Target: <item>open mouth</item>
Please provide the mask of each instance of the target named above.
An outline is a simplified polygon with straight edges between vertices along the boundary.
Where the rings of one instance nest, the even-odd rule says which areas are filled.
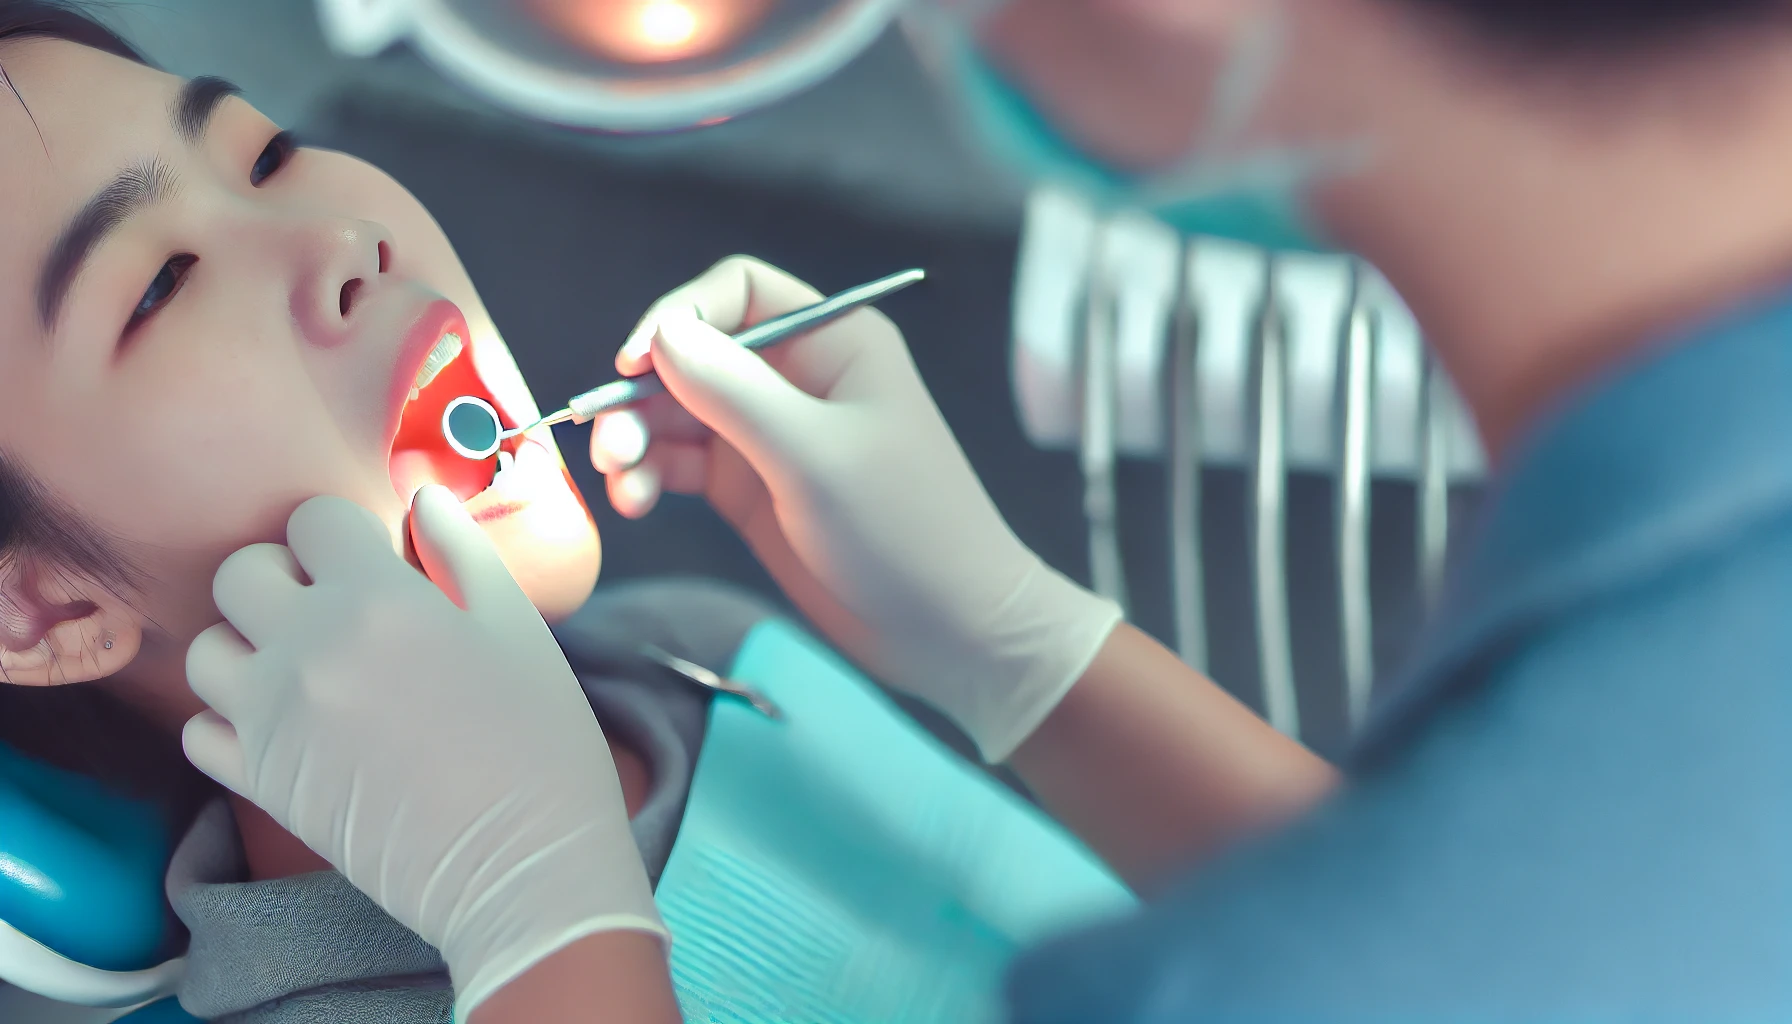
[[[448,487],[464,504],[503,483],[503,476],[514,468],[519,448],[526,442],[521,435],[503,441],[494,457],[482,460],[469,459],[454,451],[442,433],[444,409],[457,397],[470,396],[481,399],[494,407],[505,430],[517,425],[479,377],[472,358],[470,336],[463,318],[446,303],[447,315],[428,315],[412,328],[416,344],[406,343],[407,352],[431,343],[410,381],[389,458],[389,472],[394,489],[408,503],[419,488],[434,483]]]

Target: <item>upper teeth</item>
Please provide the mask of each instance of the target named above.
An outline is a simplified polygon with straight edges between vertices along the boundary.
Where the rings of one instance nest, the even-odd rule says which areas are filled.
[[[422,389],[426,387],[440,374],[445,367],[461,354],[463,347],[462,338],[456,333],[451,332],[443,335],[427,355],[415,378],[413,386],[408,396],[412,400],[416,399]]]

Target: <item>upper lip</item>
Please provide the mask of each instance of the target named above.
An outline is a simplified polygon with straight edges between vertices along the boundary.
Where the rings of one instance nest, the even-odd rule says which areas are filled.
[[[470,358],[471,339],[464,315],[454,303],[446,299],[437,299],[428,303],[412,319],[403,336],[398,350],[393,377],[389,385],[385,431],[385,444],[389,455],[399,432],[402,415],[417,375],[430,352],[443,335],[451,332],[458,333],[467,348],[460,358]]]

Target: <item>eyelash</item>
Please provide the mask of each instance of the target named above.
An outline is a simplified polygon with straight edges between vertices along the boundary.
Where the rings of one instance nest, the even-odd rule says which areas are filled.
[[[289,131],[281,131],[269,142],[252,166],[250,174],[251,186],[258,187],[283,168],[299,145],[295,135]],[[273,161],[272,165],[264,168],[271,157]]]
[[[170,258],[159,270],[133,311],[126,327],[127,334],[133,331],[167,304],[183,285],[188,271],[198,261],[198,257],[190,254],[181,254]]]
[[[179,254],[167,260],[152,280],[127,323],[126,333],[133,331],[167,304],[184,284],[188,272],[198,261],[198,257],[191,254]],[[272,138],[251,167],[249,176],[251,185],[258,188],[284,168],[299,145],[292,131],[282,131]]]

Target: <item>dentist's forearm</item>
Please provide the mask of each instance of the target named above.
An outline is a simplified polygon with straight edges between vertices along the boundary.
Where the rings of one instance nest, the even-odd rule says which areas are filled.
[[[468,1024],[539,1024],[546,1021],[587,1024],[680,1024],[682,1018],[671,986],[664,945],[657,937],[641,932],[614,931],[588,936],[553,954],[491,995],[472,1012]]]
[[[1279,733],[1242,704],[1135,627],[1123,624],[1112,634],[1082,678],[1034,734],[1010,757],[1010,763],[1050,812],[1085,841],[1132,886],[1147,894],[1236,840],[1294,818],[1324,798],[1338,783],[1335,769],[1301,745]]]

